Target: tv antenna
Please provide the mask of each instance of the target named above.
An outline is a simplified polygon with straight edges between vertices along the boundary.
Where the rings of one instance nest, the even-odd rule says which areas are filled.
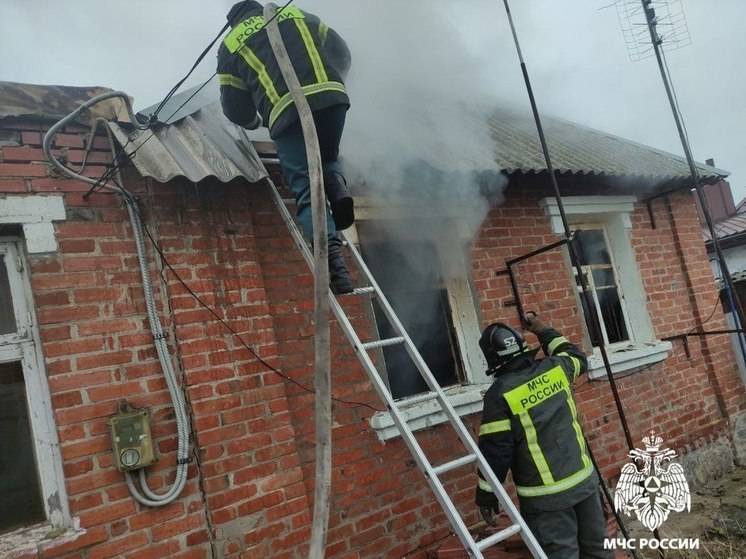
[[[691,184],[689,188],[695,191],[710,234],[720,268],[725,290],[733,308],[737,331],[741,330],[746,324],[742,303],[737,298],[734,284],[723,252],[721,248],[697,166],[692,153],[688,135],[671,76],[664,50],[675,50],[691,44],[691,38],[683,9],[682,0],[615,0],[615,4],[630,58],[634,61],[655,56],[670,105],[691,176]],[[746,348],[741,337],[739,341],[744,358],[746,358]]]
[[[638,0],[616,0],[615,5],[620,25],[624,38],[629,56],[632,61],[639,61],[655,55],[655,50],[651,39],[648,18],[648,14],[652,14],[655,39],[660,45],[665,43],[667,51],[676,50],[690,45],[692,41],[683,7],[682,0],[651,0],[645,3]]]

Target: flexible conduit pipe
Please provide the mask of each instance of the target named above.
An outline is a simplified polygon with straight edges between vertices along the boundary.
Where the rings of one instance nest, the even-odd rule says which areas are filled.
[[[178,438],[177,453],[177,467],[175,480],[169,489],[162,493],[157,493],[148,486],[145,469],[139,469],[139,488],[135,481],[135,475],[131,472],[126,472],[126,483],[133,497],[141,504],[152,507],[164,506],[174,501],[182,491],[187,482],[189,450],[189,423],[184,395],[179,386],[156,307],[147,262],[147,257],[142,222],[136,200],[122,185],[121,176],[117,167],[118,184],[110,185],[107,180],[100,186],[123,196],[133,230],[141,276],[148,319],[159,361],[164,375],[175,412]],[[96,186],[99,181],[71,170],[59,161],[53,154],[51,149],[54,137],[60,129],[75,119],[90,107],[102,101],[112,98],[121,98],[124,102],[131,122],[137,123],[129,99],[124,92],[114,91],[97,96],[84,103],[73,112],[52,126],[46,134],[43,141],[43,149],[47,158],[56,169],[67,176]],[[107,127],[114,162],[116,166],[116,156],[111,132]]]

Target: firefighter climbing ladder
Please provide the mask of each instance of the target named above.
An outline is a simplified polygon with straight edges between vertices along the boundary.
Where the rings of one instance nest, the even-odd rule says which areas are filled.
[[[360,361],[379,395],[385,403],[407,446],[442,507],[455,532],[471,557],[482,559],[484,550],[516,534],[520,534],[533,557],[542,559],[546,556],[513,503],[481,453],[477,445],[440,386],[414,344],[353,243],[346,242],[367,285],[344,297],[371,295],[376,298],[397,336],[386,339],[365,342],[361,340],[336,297],[329,291],[330,306],[348,340],[354,348]],[[409,356],[421,374],[467,451],[466,455],[436,466],[431,463],[420,446],[377,368],[368,353],[372,350],[393,345],[404,345]],[[510,526],[480,541],[475,541],[441,482],[440,475],[475,462],[478,466],[484,477],[490,484],[499,501],[502,510],[506,512],[512,523]],[[273,200],[289,230],[295,243],[312,271],[313,257],[302,235],[273,182],[267,179],[271,187]]]
[[[325,203],[321,178],[321,159],[311,111],[286,49],[276,20],[277,6],[269,2],[264,8],[268,38],[277,61],[297,108],[305,139],[311,186],[314,235],[318,244],[315,259],[287,208],[277,188],[268,176],[267,180],[271,187],[273,199],[295,242],[313,274],[321,274],[315,283],[316,310],[315,319],[324,323],[323,336],[329,335],[323,291],[327,291],[330,307],[381,398],[386,404],[408,448],[437,498],[457,535],[471,557],[483,559],[482,551],[516,534],[520,534],[534,558],[547,559],[545,555],[456,412],[412,341],[354,245],[348,242],[358,267],[368,285],[353,291],[352,296],[370,295],[376,298],[396,335],[387,339],[362,342],[342,307],[329,289],[324,250],[318,250],[325,240],[323,236],[324,207]],[[466,449],[467,454],[437,466],[431,464],[408,425],[392,395],[368,353],[372,350],[393,345],[403,345]],[[512,522],[510,526],[478,542],[474,540],[440,479],[441,475],[471,463],[476,463]],[[325,536],[328,518],[329,482],[331,455],[331,408],[317,407],[317,430],[324,429],[323,435],[317,443],[317,499],[325,499],[325,505],[318,510],[314,507],[314,525],[309,553],[310,557],[323,557]],[[330,398],[328,347],[321,347],[316,343],[317,380],[322,377],[317,389]],[[324,460],[326,471],[319,474],[319,460]],[[240,130],[249,146],[251,143],[244,131]],[[318,452],[324,446],[328,451],[326,455]],[[324,421],[318,422],[320,414],[327,416]],[[323,396],[318,392],[317,405]],[[324,484],[324,489],[319,493],[320,484]]]

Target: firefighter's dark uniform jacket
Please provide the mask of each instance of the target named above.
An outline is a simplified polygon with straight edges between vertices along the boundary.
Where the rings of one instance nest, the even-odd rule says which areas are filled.
[[[274,137],[298,119],[297,112],[270,45],[264,25],[263,8],[258,2],[250,1],[235,5],[228,16],[233,28],[219,48],[217,72],[221,91],[221,101],[224,113],[232,122],[253,130],[262,123],[270,129],[270,135]],[[350,106],[342,77],[350,67],[350,52],[341,37],[315,16],[290,5],[277,18],[279,28],[303,90],[313,111],[337,105]]]
[[[496,379],[485,395],[482,421],[479,434],[479,447],[498,478],[503,483],[510,468],[516,486],[522,510],[526,512],[552,511],[571,507],[596,492],[597,478],[587,451],[570,386],[578,375],[586,371],[587,361],[583,353],[555,330],[548,328],[538,334],[546,359],[535,360],[535,351],[525,353],[515,358],[500,370]],[[476,502],[480,507],[496,504],[496,498],[480,473]]]

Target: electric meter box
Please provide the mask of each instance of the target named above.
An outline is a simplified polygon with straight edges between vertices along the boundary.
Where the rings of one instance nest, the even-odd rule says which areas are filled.
[[[112,437],[112,444],[115,464],[119,471],[128,471],[140,469],[153,464],[156,460],[151,432],[149,415],[147,410],[138,410],[119,413],[109,419]]]

